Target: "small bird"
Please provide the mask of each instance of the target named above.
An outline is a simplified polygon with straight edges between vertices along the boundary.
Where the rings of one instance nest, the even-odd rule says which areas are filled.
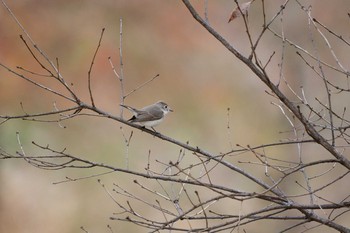
[[[159,125],[157,124],[161,123],[164,118],[166,114],[173,111],[167,104],[161,101],[159,101],[151,105],[145,107],[139,110],[129,106],[121,104],[120,106],[121,106],[128,109],[129,110],[133,113],[133,117],[131,117],[128,121],[132,123],[139,123],[140,125],[150,127],[156,132],[156,131],[153,127]]]

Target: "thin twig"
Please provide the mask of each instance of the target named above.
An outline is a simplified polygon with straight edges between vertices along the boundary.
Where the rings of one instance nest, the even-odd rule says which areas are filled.
[[[122,104],[124,104],[124,101],[126,97],[124,94],[125,93],[124,84],[124,72],[123,53],[123,21],[121,17],[120,19],[120,23],[119,30],[120,28],[119,35],[120,35],[119,40],[119,50],[120,68],[120,75],[118,75],[120,83],[120,105],[119,104],[120,110],[120,115],[122,118],[124,109],[121,105]]]
[[[92,70],[96,57],[97,54],[101,45],[101,43],[105,29],[104,27],[101,32],[97,47],[94,54],[91,62],[90,67],[88,71],[88,87],[90,99],[92,106],[95,107],[94,99],[93,97],[91,85],[91,74]]]
[[[138,90],[142,88],[146,85],[153,81],[155,79],[161,75],[158,74],[156,75],[152,78],[142,84],[131,91],[124,96],[124,98],[125,98],[132,94]]]

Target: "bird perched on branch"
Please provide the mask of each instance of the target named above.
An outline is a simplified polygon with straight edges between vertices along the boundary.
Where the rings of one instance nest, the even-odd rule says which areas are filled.
[[[150,127],[156,132],[156,130],[152,127],[156,126],[161,123],[164,118],[166,114],[173,111],[167,104],[161,101],[159,101],[151,105],[145,107],[139,110],[135,108],[125,105],[121,104],[120,106],[121,106],[129,110],[133,113],[133,115],[128,121],[132,123],[139,123],[140,125]]]

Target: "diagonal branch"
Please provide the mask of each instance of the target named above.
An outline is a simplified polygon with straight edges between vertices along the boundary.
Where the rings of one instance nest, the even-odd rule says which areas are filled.
[[[292,103],[281,91],[277,86],[272,83],[269,77],[266,72],[261,70],[249,59],[245,57],[236,49],[224,38],[213,28],[209,25],[202,19],[188,0],[182,0],[185,5],[195,19],[213,36],[222,44],[234,55],[240,60],[248,67],[249,67],[254,74],[269,88],[292,113],[296,116],[303,125],[307,133],[319,144],[332,154],[336,158],[337,158],[342,165],[348,169],[350,169],[350,161],[336,150],[325,138],[320,135],[317,131],[302,113],[299,106]]]

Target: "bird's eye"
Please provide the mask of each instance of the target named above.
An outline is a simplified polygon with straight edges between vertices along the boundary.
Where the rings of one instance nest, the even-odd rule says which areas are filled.
[[[168,107],[167,105],[164,106],[166,110]]]

